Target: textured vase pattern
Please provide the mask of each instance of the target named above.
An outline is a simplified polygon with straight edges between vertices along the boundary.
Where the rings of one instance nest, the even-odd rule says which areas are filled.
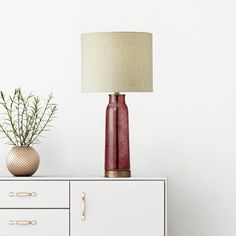
[[[34,174],[37,170],[40,162],[39,156],[35,149],[31,147],[13,147],[8,154],[6,162],[7,162],[7,167],[11,174],[15,176],[30,176]]]

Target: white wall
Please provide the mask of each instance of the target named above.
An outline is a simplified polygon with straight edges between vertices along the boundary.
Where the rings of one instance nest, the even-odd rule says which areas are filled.
[[[60,108],[54,128],[37,148],[41,157],[41,164],[38,175],[70,174],[77,175],[102,175],[104,154],[104,115],[108,98],[106,94],[80,94],[80,33],[94,31],[149,31],[154,33],[154,74],[155,92],[151,94],[127,94],[127,101],[130,111],[131,153],[133,174],[145,176],[167,176],[169,180],[168,230],[170,236],[236,236],[235,220],[236,216],[236,106],[236,68],[236,3],[232,0],[112,0],[43,0],[39,1],[31,0],[0,0],[0,89],[9,92],[19,86],[23,89],[45,97],[49,92],[53,91]],[[5,157],[10,147],[0,144],[0,175],[8,175],[5,164]]]

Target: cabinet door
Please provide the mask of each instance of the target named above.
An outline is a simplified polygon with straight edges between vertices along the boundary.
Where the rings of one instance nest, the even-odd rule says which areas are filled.
[[[71,236],[95,236],[122,236],[120,235],[129,236],[164,236],[165,226],[165,204],[164,181],[75,181],[71,183]]]

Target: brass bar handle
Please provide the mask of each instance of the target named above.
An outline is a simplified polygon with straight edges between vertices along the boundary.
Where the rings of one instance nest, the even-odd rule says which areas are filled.
[[[86,193],[84,192],[82,192],[81,196],[82,200],[82,203],[81,207],[82,213],[81,220],[83,220],[83,222],[86,218]]]
[[[37,221],[35,220],[28,221],[20,220],[15,221],[13,220],[9,220],[9,225],[37,225]]]
[[[37,195],[37,193],[35,192],[9,192],[9,197],[36,197]]]

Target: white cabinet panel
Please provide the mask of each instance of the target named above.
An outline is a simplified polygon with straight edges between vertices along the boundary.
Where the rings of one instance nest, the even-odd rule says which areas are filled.
[[[24,210],[20,209],[0,209],[0,236],[69,236],[69,210],[59,209],[28,209]]]
[[[69,208],[69,181],[0,181],[0,208]]]
[[[137,236],[164,236],[165,232],[165,181],[73,181],[71,184],[71,236],[92,236],[96,235],[103,236],[118,236],[122,235]],[[83,210],[85,214],[85,219],[83,219]],[[85,197],[83,201],[83,194],[85,194]]]

